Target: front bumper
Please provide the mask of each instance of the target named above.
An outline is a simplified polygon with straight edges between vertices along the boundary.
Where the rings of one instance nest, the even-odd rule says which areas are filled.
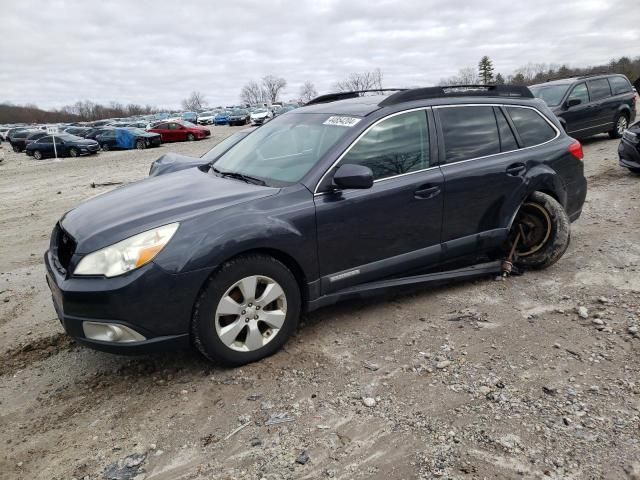
[[[65,275],[53,266],[52,254],[49,250],[45,255],[46,279],[52,294],[53,303],[60,322],[68,335],[92,348],[113,353],[128,354],[137,354],[163,350],[181,349],[189,346],[189,331],[192,309],[201,286],[208,276],[208,272],[200,271],[183,274],[170,274],[152,262],[128,274],[112,278],[96,277],[76,278]],[[144,336],[146,340],[131,342],[113,342],[90,339],[85,336],[83,322],[93,322],[123,325],[132,329]]]
[[[625,139],[622,139],[619,145],[618,149],[619,161],[619,166],[632,169],[640,169],[640,144],[635,145]]]

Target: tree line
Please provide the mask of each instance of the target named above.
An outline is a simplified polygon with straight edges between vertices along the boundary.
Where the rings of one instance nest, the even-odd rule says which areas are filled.
[[[571,67],[565,64],[528,63],[516,69],[513,73],[506,75],[496,71],[492,60],[487,56],[483,56],[476,67],[465,67],[460,69],[457,74],[440,80],[440,85],[510,84],[519,85],[529,85],[560,78],[598,73],[617,73],[624,74],[633,82],[640,78],[640,56],[633,58],[623,56],[606,64],[582,67]],[[43,110],[34,105],[21,106],[5,103],[0,105],[0,123],[45,123],[91,121],[101,119],[127,117],[156,113],[164,110],[150,105],[122,104],[115,102],[104,105],[85,100],[51,111]],[[260,79],[247,82],[241,89],[239,97],[242,103],[253,105],[280,102],[286,90],[288,83],[285,78],[275,75],[266,75]],[[379,68],[370,71],[352,73],[342,80],[335,82],[332,86],[332,91],[374,90],[383,88],[384,75]],[[181,102],[184,110],[199,111],[207,107],[205,95],[195,90]],[[319,94],[312,81],[306,80],[299,90],[294,101],[304,104]]]

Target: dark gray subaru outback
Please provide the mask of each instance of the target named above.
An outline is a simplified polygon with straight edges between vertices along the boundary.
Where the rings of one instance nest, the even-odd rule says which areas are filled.
[[[122,353],[194,345],[209,358],[232,366],[254,361],[277,351],[295,329],[301,313],[347,298],[393,288],[505,272],[513,265],[517,268],[545,268],[560,259],[570,242],[570,222],[579,218],[586,193],[581,145],[567,135],[547,106],[522,86],[463,87],[422,88],[363,96],[360,91],[325,95],[256,129],[209,164],[152,177],[86,201],[62,216],[53,231],[50,247],[45,256],[48,281],[59,318],[68,334],[93,348]]]

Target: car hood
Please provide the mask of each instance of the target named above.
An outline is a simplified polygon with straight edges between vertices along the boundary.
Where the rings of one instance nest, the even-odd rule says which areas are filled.
[[[94,140],[90,139],[83,139],[79,140],[73,140],[68,143],[80,146],[85,146],[94,145],[98,143]]]
[[[204,165],[210,162],[212,160],[204,160],[201,158],[187,156],[174,153],[168,153],[163,155],[153,162],[148,176],[158,176],[167,174],[190,168]]]
[[[151,132],[144,131],[146,132],[136,132],[135,135],[139,137],[150,138],[154,138],[159,136],[161,135],[159,133]]]
[[[251,117],[256,117],[256,118],[260,117],[264,117],[268,116],[268,112],[262,112],[258,113],[253,113],[252,112]]]
[[[88,200],[65,214],[60,222],[63,229],[77,241],[76,253],[84,254],[97,250],[149,229],[178,221],[185,221],[213,211],[275,194],[280,189],[250,184],[232,179],[218,177],[195,168],[191,168],[174,173],[146,179],[111,191]]]

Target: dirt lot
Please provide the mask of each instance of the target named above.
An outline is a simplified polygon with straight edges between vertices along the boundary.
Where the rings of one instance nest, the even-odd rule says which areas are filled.
[[[37,162],[9,151],[0,173],[0,477],[9,479],[132,478],[160,479],[415,478],[509,478],[606,479],[640,478],[640,178],[617,167],[616,142],[604,136],[585,142],[585,162],[590,188],[582,218],[573,225],[572,244],[563,259],[550,269],[500,281],[489,279],[326,308],[309,316],[284,350],[267,360],[239,369],[221,369],[190,352],[141,357],[118,357],[77,346],[61,332],[44,279],[42,259],[52,227],[62,213],[84,199],[113,187],[90,188],[90,182],[128,182],[145,177],[151,161],[169,149],[199,156],[235,129],[215,126],[212,140],[166,146],[141,152],[107,152],[96,157]]]

